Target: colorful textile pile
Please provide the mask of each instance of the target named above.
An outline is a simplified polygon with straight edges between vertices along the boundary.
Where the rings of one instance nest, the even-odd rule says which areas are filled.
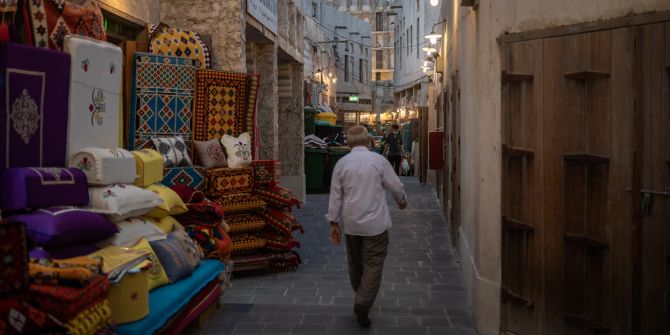
[[[59,50],[63,50],[63,42],[66,35],[76,35],[83,36],[99,40],[106,41],[106,35],[103,25],[103,16],[100,8],[96,1],[90,0],[86,0],[78,4],[71,1],[59,0],[33,0],[27,1],[31,18],[32,40],[35,46],[42,48],[47,48]]]

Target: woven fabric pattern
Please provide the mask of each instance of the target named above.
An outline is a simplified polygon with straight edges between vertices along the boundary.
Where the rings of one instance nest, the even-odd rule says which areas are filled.
[[[213,195],[220,194],[245,193],[250,193],[252,190],[252,168],[238,168],[234,169],[226,168],[217,168],[215,169],[207,169],[207,174],[209,194]]]
[[[251,252],[265,247],[266,240],[255,235],[249,234],[239,234],[231,237],[232,242],[232,246],[233,256],[237,254]]]
[[[179,185],[186,186],[201,191],[206,191],[206,173],[204,168],[195,166],[191,166],[189,167],[178,167],[168,168],[164,170],[164,177],[162,183],[163,184],[169,187]]]
[[[280,184],[280,169],[281,163],[277,160],[257,160],[252,162],[254,186],[259,186],[264,185],[274,186]]]
[[[0,295],[5,296],[11,293],[23,291],[28,287],[28,259],[26,230],[23,224],[14,222],[0,223],[0,245],[2,245],[3,262],[0,268]]]
[[[234,234],[246,232],[259,230],[265,227],[266,223],[261,217],[254,214],[242,213],[244,214],[238,214],[226,216],[226,221],[230,228],[229,233]]]
[[[245,132],[249,132],[254,151],[257,147],[257,141],[255,121],[256,103],[259,82],[258,76],[211,70],[199,70],[196,77],[195,114],[193,137],[199,141],[206,141],[213,138],[220,138],[226,134],[236,137]]]
[[[156,55],[145,53],[136,53],[134,57],[134,65],[131,95],[131,104],[130,127],[128,143],[131,150],[145,147],[152,137],[171,137],[181,135],[188,144],[191,139],[191,128],[193,113],[193,106],[194,82],[197,69],[196,63],[193,59]]]
[[[149,48],[151,53],[155,54],[182,57],[192,59],[197,61],[196,65],[200,68],[209,69],[211,65],[209,49],[203,41],[198,33],[170,27],[163,23],[153,25],[150,29],[150,43]]]
[[[243,193],[238,194],[224,195],[211,199],[215,202],[221,205],[226,213],[242,212],[246,211],[250,211],[263,208],[267,205],[263,200],[251,194]]]
[[[33,42],[36,47],[63,50],[63,42],[66,35],[78,35],[100,40],[106,41],[106,35],[103,25],[103,16],[100,8],[96,1],[86,0],[78,4],[71,1],[57,0],[34,0],[28,1],[30,14]]]

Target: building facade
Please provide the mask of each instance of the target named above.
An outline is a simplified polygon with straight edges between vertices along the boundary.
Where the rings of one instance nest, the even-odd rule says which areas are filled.
[[[666,94],[670,89],[667,70],[670,63],[670,2],[658,0],[592,2],[536,0],[492,1],[440,0],[441,46],[434,66],[428,104],[444,137],[434,146],[443,149],[444,168],[440,169],[437,189],[450,222],[452,242],[459,253],[466,287],[473,303],[476,326],[480,334],[664,334],[670,332],[668,320],[670,302],[670,229],[667,224],[670,203],[664,197],[670,178],[668,151],[653,143],[667,143],[670,114]]]

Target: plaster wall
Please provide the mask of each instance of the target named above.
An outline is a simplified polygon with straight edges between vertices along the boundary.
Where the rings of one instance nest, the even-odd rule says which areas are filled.
[[[443,84],[449,83],[449,77],[457,72],[460,79],[460,106],[461,158],[459,168],[461,177],[460,240],[458,246],[465,282],[469,295],[473,298],[475,319],[479,334],[498,334],[500,321],[500,270],[501,232],[500,228],[501,160],[501,50],[496,39],[506,33],[522,32],[665,10],[670,10],[670,0],[595,0],[591,1],[571,0],[510,0],[504,1],[480,0],[478,8],[460,7],[461,0],[443,0],[441,18],[447,19],[442,47],[445,51],[441,60],[446,71]]]
[[[152,24],[157,24],[160,20],[160,0],[137,0],[133,1],[125,0],[98,0],[99,2],[114,8],[122,12],[145,22]]]

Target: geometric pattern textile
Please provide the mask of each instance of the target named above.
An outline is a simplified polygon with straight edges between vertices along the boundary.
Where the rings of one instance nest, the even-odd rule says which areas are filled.
[[[11,43],[0,45],[0,105],[3,113],[0,119],[0,172],[9,167],[61,167],[66,165],[68,110],[68,103],[70,84],[70,55],[62,52]]]
[[[253,178],[254,186],[267,185],[273,186],[279,184],[280,180],[280,161],[276,160],[256,160],[251,163],[253,170]]]
[[[33,42],[36,47],[63,50],[63,42],[66,35],[77,35],[87,37],[98,40],[106,41],[106,34],[103,27],[103,16],[100,8],[96,1],[86,0],[78,4],[70,1],[60,0],[29,0],[29,5]]]
[[[208,169],[206,170],[209,188],[209,194],[212,195],[224,194],[243,193],[250,193],[252,190],[252,168],[239,168],[235,169],[225,168],[218,168]]]
[[[194,82],[197,69],[196,61],[192,59],[169,56],[164,56],[137,52],[134,57],[132,80],[130,116],[130,130],[128,136],[128,145],[130,149],[140,148],[153,137],[169,137],[181,135],[188,144],[191,140],[192,134],[191,126],[193,113],[192,108],[194,89]]]
[[[244,232],[255,231],[263,228],[266,224],[264,220],[260,217],[254,214],[242,213],[244,214],[226,215],[226,222],[230,228],[229,233],[234,234]]]
[[[245,193],[238,193],[236,194],[224,195],[212,198],[211,200],[221,205],[226,213],[234,213],[245,212],[258,209],[263,209],[267,204],[259,198],[254,195]]]
[[[191,166],[187,167],[173,167],[164,169],[164,177],[162,183],[163,184],[169,187],[176,185],[181,185],[190,187],[199,191],[205,191],[207,185],[206,172],[204,168],[196,166]]]
[[[149,47],[150,52],[154,54],[175,56],[188,58],[197,60],[199,68],[210,69],[210,55],[207,47],[198,33],[174,28],[170,28],[167,24],[161,23],[156,25],[151,26],[149,34],[150,43]]]
[[[247,131],[251,137],[252,153],[258,147],[256,142],[255,111],[259,80],[258,76],[212,70],[198,70],[196,78],[196,90],[194,108],[194,128],[193,135],[195,140],[204,141],[214,138],[220,138],[224,135],[237,136]]]
[[[164,158],[164,167],[172,167],[191,166],[192,164],[187,147],[181,135],[174,137],[153,137],[151,138],[157,150]]]
[[[22,223],[14,222],[5,222],[0,224],[0,242],[2,246],[2,259],[0,259],[0,296],[7,296],[15,292],[19,292],[28,288],[28,262],[27,239],[26,230]]]

